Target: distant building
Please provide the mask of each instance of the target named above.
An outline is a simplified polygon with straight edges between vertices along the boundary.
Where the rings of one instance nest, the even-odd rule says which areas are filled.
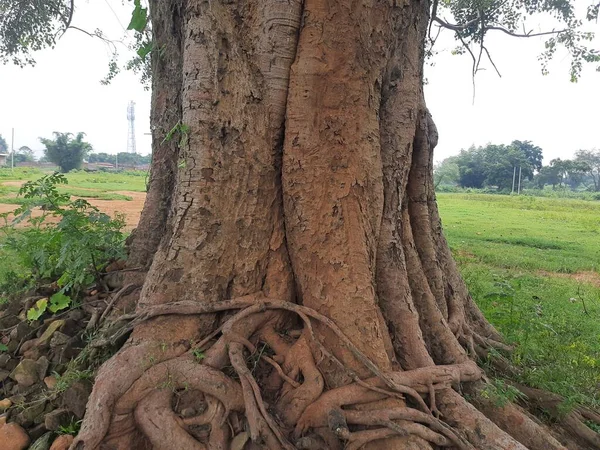
[[[8,164],[8,154],[4,154],[0,153],[0,166],[4,166]]]

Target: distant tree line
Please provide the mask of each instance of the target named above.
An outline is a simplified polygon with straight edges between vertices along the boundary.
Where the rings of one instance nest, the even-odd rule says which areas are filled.
[[[119,152],[117,155],[100,152],[101,153],[89,153],[87,160],[91,163],[110,163],[115,164],[116,160],[120,164],[131,166],[151,164],[151,155],[143,155],[135,153]]]
[[[80,132],[75,135],[71,133],[53,132],[53,139],[40,138],[40,142],[44,145],[44,155],[40,158],[39,162],[50,162],[56,164],[62,172],[67,172],[73,169],[80,169],[84,161],[86,160],[92,163],[106,163],[117,164],[127,166],[138,166],[150,164],[151,159],[151,155],[143,155],[135,153],[120,152],[116,155],[101,152],[99,153],[92,153],[93,149],[92,145],[84,140],[85,133]],[[9,154],[10,160],[14,159],[15,164],[21,163],[36,162],[35,154],[32,149],[26,146],[22,146],[11,155],[5,139],[0,134],[0,154]]]
[[[514,140],[510,145],[489,144],[485,146],[472,147],[444,160],[434,167],[435,186],[459,186],[465,188],[494,188],[501,191],[511,190],[516,167],[517,177],[520,169],[522,183],[528,187],[543,188],[548,185],[554,188],[567,186],[573,189],[585,189],[600,192],[600,150],[579,150],[571,160],[554,159],[546,166],[542,165],[543,156],[542,149],[531,142]]]

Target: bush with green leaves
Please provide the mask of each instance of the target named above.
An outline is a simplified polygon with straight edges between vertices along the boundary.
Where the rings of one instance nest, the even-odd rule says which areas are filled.
[[[28,201],[12,213],[15,219],[8,221],[8,214],[4,214],[5,224],[1,229],[4,235],[3,246],[13,256],[21,274],[27,274],[31,284],[56,281],[60,289],[59,293],[52,297],[47,305],[39,305],[40,315],[46,310],[62,309],[67,301],[64,297],[68,295],[73,298],[79,294],[81,290],[95,281],[99,283],[101,270],[111,261],[125,257],[123,228],[125,223],[123,217],[118,215],[114,219],[103,213],[83,199],[70,200],[69,195],[60,193],[57,186],[68,183],[66,177],[61,174],[55,173],[24,184],[18,193]],[[40,209],[41,215],[31,213]],[[14,226],[26,223],[25,227]]]

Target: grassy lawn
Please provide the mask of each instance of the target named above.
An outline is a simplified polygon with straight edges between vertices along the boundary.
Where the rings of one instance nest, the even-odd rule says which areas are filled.
[[[517,344],[512,360],[522,369],[522,380],[534,386],[549,389],[566,397],[567,403],[580,402],[600,406],[600,203],[581,200],[475,194],[437,194],[445,233],[473,296],[489,320],[512,342]]]
[[[74,171],[65,175],[69,182],[67,186],[59,187],[60,191],[77,197],[94,198],[102,200],[131,200],[128,196],[116,193],[116,191],[146,192],[147,173],[142,171],[130,171],[118,173]],[[0,169],[0,203],[7,203],[11,204],[20,203],[19,199],[14,198],[19,188],[11,182],[18,181],[29,181],[37,179],[46,173],[39,169],[31,168],[17,168],[13,171],[6,169]]]

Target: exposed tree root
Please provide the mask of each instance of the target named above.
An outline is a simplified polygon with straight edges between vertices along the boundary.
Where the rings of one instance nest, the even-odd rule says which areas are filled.
[[[311,309],[297,304],[253,296],[210,304],[183,302],[149,308],[141,313],[121,318],[130,320],[127,329],[159,316],[178,314],[194,315],[237,310],[219,329],[221,336],[210,344],[217,335],[213,333],[191,348],[184,346],[163,348],[164,357],[149,367],[139,363],[147,360],[140,346],[130,346],[115,356],[107,367],[121,374],[126,366],[129,376],[112,388],[97,389],[90,401],[86,423],[72,448],[97,448],[101,441],[133,442],[138,428],[155,448],[190,448],[225,448],[233,437],[230,423],[236,412],[242,413],[247,420],[251,441],[271,449],[294,449],[291,439],[303,446],[325,439],[312,436],[307,432],[327,429],[346,443],[346,448],[359,448],[369,442],[393,436],[414,436],[438,446],[472,447],[467,441],[430,412],[437,411],[435,392],[442,392],[460,383],[479,379],[482,373],[473,362],[444,366],[436,366],[406,371],[383,372],[351,342],[331,320]],[[365,380],[359,379],[351,370],[345,369],[354,380],[352,384],[324,391],[324,381],[314,360],[314,348],[325,358],[336,360],[313,333],[312,320],[319,322],[332,331],[342,343],[374,376]],[[210,405],[200,416],[181,418],[170,407],[173,393],[183,389],[192,389],[202,392]],[[279,390],[274,404],[267,404],[255,375],[248,366],[248,357],[266,360],[271,368],[268,377]],[[297,338],[277,333],[277,324],[284,320],[284,311],[295,313],[303,322],[304,328]],[[404,398],[421,409],[408,406],[362,410],[351,407],[372,404],[387,398]],[[261,340],[274,352],[273,356],[257,355],[257,344]],[[210,432],[199,440],[192,429],[199,426],[207,426]],[[168,424],[170,430],[167,434],[157,431],[156,423]],[[108,375],[104,367],[98,377],[101,386]],[[223,371],[229,363],[234,373],[227,376]],[[193,356],[203,350],[202,362]],[[430,407],[423,401],[429,397]]]
[[[510,383],[525,395],[527,400],[527,406],[534,411],[546,413],[564,429],[566,435],[569,436],[581,445],[591,449],[600,449],[600,434],[596,432],[586,425],[584,421],[588,421],[600,426],[600,414],[587,408],[579,406],[568,412],[562,412],[558,409],[564,399],[556,394],[515,383]]]
[[[170,315],[198,315],[237,310],[216,330],[197,343],[168,344],[157,354],[155,345],[128,345],[102,368],[89,404],[85,423],[72,449],[95,449],[103,442],[118,442],[117,448],[123,448],[123,442],[133,448],[141,442],[149,442],[154,448],[227,449],[234,438],[241,442],[246,438],[237,413],[245,418],[250,440],[257,446],[272,449],[335,449],[341,439],[347,449],[358,449],[372,442],[394,437],[419,440],[415,448],[422,448],[425,441],[433,446],[466,449],[525,449],[564,449],[553,437],[539,434],[540,425],[513,405],[496,411],[482,404],[478,407],[491,418],[491,422],[453,390],[462,383],[482,380],[482,371],[470,360],[457,364],[428,366],[405,371],[384,372],[361,352],[331,320],[309,307],[256,295],[215,303],[181,302],[152,307],[120,319],[130,321],[109,340],[147,321]],[[357,360],[373,374],[371,378],[361,379],[332,355],[313,331],[313,320],[327,327]],[[189,389],[203,393],[205,406],[199,415],[182,418],[171,406],[174,393]],[[583,424],[582,418],[598,422],[598,414],[580,408],[563,421],[578,437],[591,445],[597,445],[593,431]],[[317,361],[327,358],[342,368],[354,381],[344,386],[327,389]],[[531,390],[524,393],[537,399],[540,408],[556,401]],[[303,329],[290,328],[290,312],[300,318]],[[256,365],[262,361],[263,383],[257,381]],[[111,373],[127,374],[110,386]],[[259,353],[259,343],[270,350],[269,354]],[[287,333],[279,332],[284,323]]]

